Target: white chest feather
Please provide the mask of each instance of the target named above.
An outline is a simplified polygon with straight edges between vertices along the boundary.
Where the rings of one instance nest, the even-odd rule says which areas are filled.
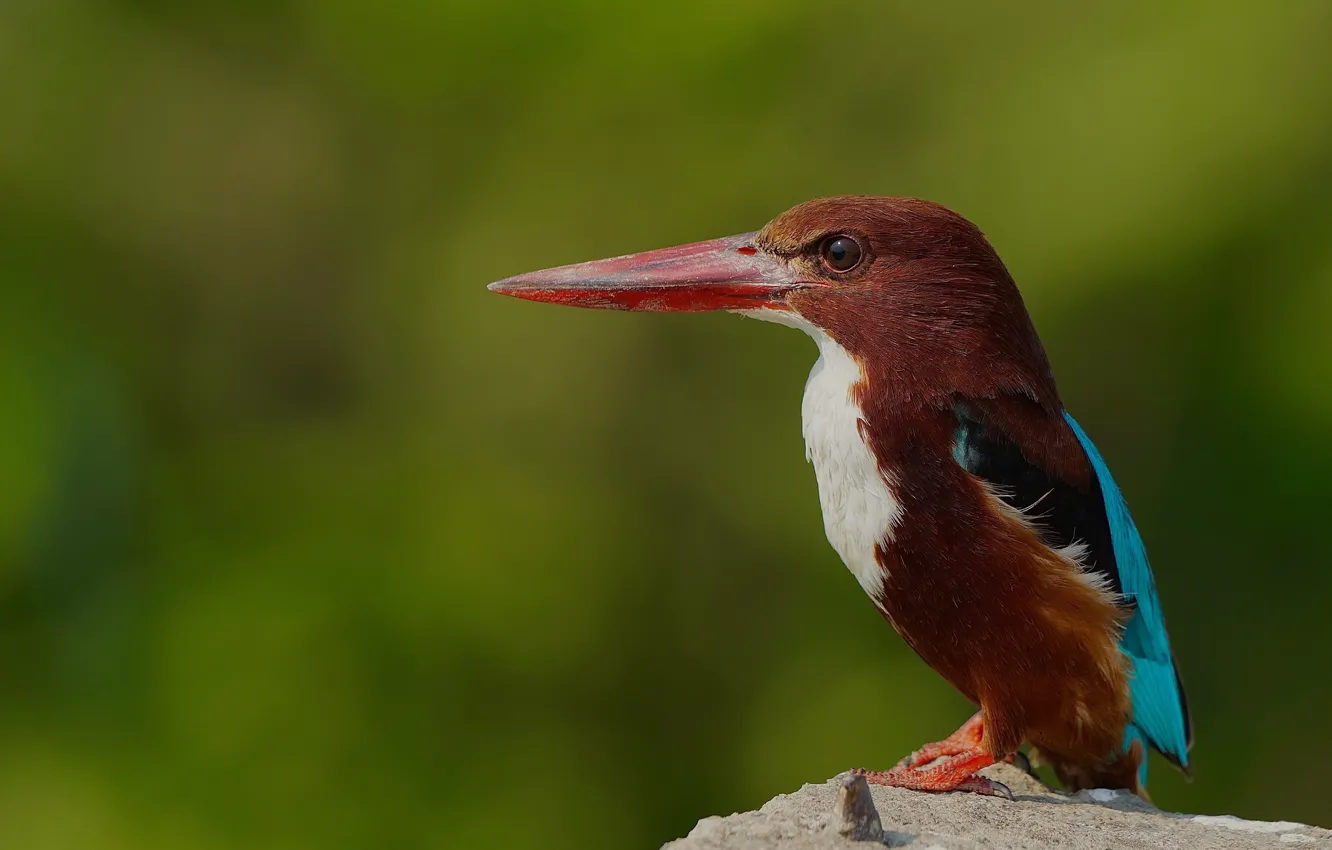
[[[868,594],[876,598],[881,590],[884,574],[875,554],[880,544],[892,538],[893,530],[902,518],[903,509],[891,490],[890,477],[883,471],[861,435],[861,412],[852,395],[852,389],[864,379],[861,366],[848,352],[818,328],[792,313],[768,310],[747,311],[747,315],[795,327],[808,332],[821,351],[807,382],[802,404],[802,418],[807,457],[814,467],[827,539]]]

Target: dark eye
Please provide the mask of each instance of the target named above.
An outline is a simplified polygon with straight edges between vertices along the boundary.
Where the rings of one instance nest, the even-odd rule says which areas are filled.
[[[859,264],[862,258],[862,252],[861,248],[854,238],[843,235],[836,235],[825,238],[820,247],[820,254],[823,264],[830,270],[837,273],[844,273],[853,269]]]

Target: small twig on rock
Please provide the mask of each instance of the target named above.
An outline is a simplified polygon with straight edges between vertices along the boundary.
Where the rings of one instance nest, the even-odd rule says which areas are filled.
[[[853,840],[862,841],[882,841],[883,831],[879,815],[875,807],[868,784],[863,776],[848,773],[844,773],[835,778],[838,786],[836,801],[827,828]]]

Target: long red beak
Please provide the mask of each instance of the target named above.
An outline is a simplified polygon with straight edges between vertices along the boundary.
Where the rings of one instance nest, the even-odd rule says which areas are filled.
[[[687,312],[784,307],[787,292],[820,283],[798,281],[789,265],[753,247],[754,232],[737,236],[550,269],[512,277],[488,285],[492,291],[529,300],[591,308],[669,312]]]

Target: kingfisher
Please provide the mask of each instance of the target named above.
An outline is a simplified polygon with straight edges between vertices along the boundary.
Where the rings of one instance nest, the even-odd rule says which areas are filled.
[[[490,290],[528,300],[592,308],[668,312],[727,311],[805,331],[819,348],[802,400],[803,437],[815,475],[827,538],[874,605],[911,649],[979,708],[954,734],[916,750],[888,771],[857,771],[873,783],[924,791],[962,791],[1012,798],[1009,788],[976,772],[1030,748],[1032,762],[1049,764],[1066,788],[1124,788],[1146,798],[1147,750],[1155,749],[1188,775],[1192,738],[1190,714],[1142,538],[1104,458],[1061,402],[1045,352],[1012,276],[977,226],[944,206],[913,198],[842,196],[811,200],[784,212],[757,232],[529,273],[492,283]]]

